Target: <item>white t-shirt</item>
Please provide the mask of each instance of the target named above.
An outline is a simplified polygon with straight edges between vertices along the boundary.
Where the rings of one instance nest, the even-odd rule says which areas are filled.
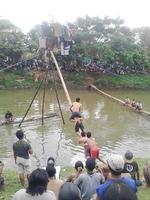
[[[39,195],[31,196],[30,194],[26,193],[26,190],[25,189],[21,189],[15,193],[12,199],[13,200],[56,200],[55,194],[51,191],[49,191],[49,190],[45,192],[41,195]]]

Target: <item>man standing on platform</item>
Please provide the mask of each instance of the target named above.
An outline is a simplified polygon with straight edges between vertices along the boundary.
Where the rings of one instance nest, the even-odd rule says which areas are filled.
[[[29,154],[32,154],[33,152],[30,144],[25,140],[23,131],[22,130],[18,130],[16,133],[16,136],[19,140],[13,144],[13,150],[15,163],[17,164],[18,168],[19,178],[22,186],[24,187],[25,183],[25,174],[27,177],[28,178],[31,172],[31,162],[29,156]]]

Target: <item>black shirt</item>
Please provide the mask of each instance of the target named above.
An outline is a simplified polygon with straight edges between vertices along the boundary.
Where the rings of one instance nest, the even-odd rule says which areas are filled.
[[[136,180],[136,174],[139,170],[138,165],[136,161],[132,161],[134,162],[129,163],[131,162],[125,162],[124,169],[123,168],[123,173],[129,173],[130,174],[132,178]]]

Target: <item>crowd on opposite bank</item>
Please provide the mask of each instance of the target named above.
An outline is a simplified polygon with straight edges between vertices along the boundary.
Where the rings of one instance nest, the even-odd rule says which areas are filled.
[[[61,69],[67,72],[96,72],[104,74],[118,74],[122,75],[126,74],[143,73],[144,73],[144,67],[142,66],[126,66],[121,63],[102,63],[97,59],[91,59],[91,61],[87,62],[88,61],[84,61],[84,58],[82,59],[78,62],[77,61],[69,62],[61,57],[62,58],[60,58],[56,56],[57,58],[58,63]],[[53,65],[55,69],[55,65],[54,64],[51,60],[50,67],[49,64],[49,63],[44,60],[33,58],[35,59],[23,60],[18,60],[18,62],[14,63],[9,59],[0,59],[0,69],[4,69],[11,68],[15,70],[19,69],[25,71],[29,71],[34,70],[37,68],[41,68],[39,69],[44,70],[48,65],[50,69],[52,68],[52,64]]]
[[[127,97],[125,100],[125,105],[129,106],[134,108],[135,110],[140,111],[143,109],[142,102],[138,100],[132,99],[134,100],[131,100]]]

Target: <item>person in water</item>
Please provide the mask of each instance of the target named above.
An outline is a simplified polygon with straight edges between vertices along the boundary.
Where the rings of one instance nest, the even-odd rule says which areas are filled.
[[[7,123],[8,123],[12,122],[13,118],[13,114],[9,111],[7,111],[5,115],[6,124]]]
[[[97,146],[95,139],[96,138],[92,138],[91,132],[87,132],[87,143],[90,149],[90,157],[95,160],[95,159],[99,159],[100,161],[99,154],[100,150],[99,149]]]
[[[75,102],[73,102],[70,108],[70,110],[72,113],[71,118],[70,116],[70,120],[74,119],[74,115],[79,114],[80,115],[82,104],[80,103],[80,99],[81,98],[77,97]]]
[[[83,131],[82,133],[81,131],[81,135],[78,141],[78,143],[83,145],[84,149],[85,159],[86,157],[86,159],[90,157],[90,148],[88,144],[87,143],[87,137],[85,132]]]

